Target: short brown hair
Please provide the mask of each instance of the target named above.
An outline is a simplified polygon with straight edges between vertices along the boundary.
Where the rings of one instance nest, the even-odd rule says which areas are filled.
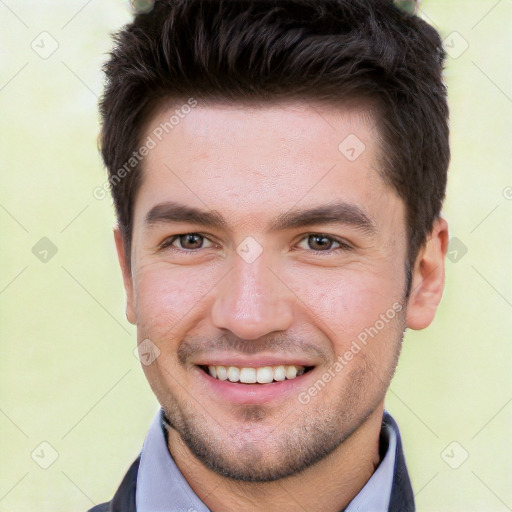
[[[404,201],[407,213],[408,279],[410,285],[410,268],[439,215],[444,198],[450,154],[446,89],[441,76],[445,55],[438,32],[420,18],[397,10],[389,0],[282,0],[278,2],[246,0],[158,0],[149,14],[140,14],[113,37],[116,44],[104,68],[107,80],[100,106],[102,119],[101,152],[107,169],[118,220],[126,245],[130,248],[135,196],[140,182],[141,164],[134,161],[133,171],[118,174],[139,146],[145,125],[157,105],[165,101],[194,97],[207,101],[260,102],[288,99],[316,100],[338,105],[349,99],[369,99],[378,107],[378,127],[381,138],[380,159],[382,176]]]

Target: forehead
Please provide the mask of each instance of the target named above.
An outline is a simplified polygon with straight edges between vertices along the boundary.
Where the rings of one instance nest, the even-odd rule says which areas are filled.
[[[368,109],[353,106],[344,108],[299,102],[252,105],[199,104],[185,108],[189,103],[175,104],[153,116],[142,141],[153,146],[144,160],[142,184],[136,200],[135,217],[145,215],[152,206],[163,202],[176,201],[222,212],[240,222],[261,223],[271,215],[298,206],[310,207],[342,200],[359,206],[370,215],[390,201],[401,202],[381,178],[378,166],[378,135],[373,118]]]

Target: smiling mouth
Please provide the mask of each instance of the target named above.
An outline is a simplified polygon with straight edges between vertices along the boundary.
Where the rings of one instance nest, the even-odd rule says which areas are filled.
[[[200,365],[198,367],[213,378],[218,380],[244,384],[268,384],[288,380],[292,380],[312,370],[314,366],[278,365],[274,366],[252,367],[244,367],[217,365]]]

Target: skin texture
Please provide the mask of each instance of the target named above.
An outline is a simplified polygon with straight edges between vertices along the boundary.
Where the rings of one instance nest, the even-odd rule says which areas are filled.
[[[447,223],[440,218],[414,264],[411,296],[405,304],[406,267],[405,204],[382,180],[377,169],[378,135],[371,116],[361,108],[335,108],[296,102],[252,106],[198,105],[151,150],[145,160],[142,184],[136,197],[130,267],[127,262],[120,230],[114,232],[127,295],[127,318],[137,326],[139,343],[148,338],[158,350],[154,363],[143,366],[148,381],[170,420],[169,449],[176,463],[198,496],[214,511],[293,511],[299,506],[312,511],[340,511],[359,492],[379,464],[378,441],[386,392],[397,364],[404,328],[422,329],[432,322],[444,286],[444,260],[448,239]],[[299,359],[314,367],[290,391],[261,403],[235,403],[218,392],[197,365],[232,357]],[[327,222],[272,231],[271,224],[281,214],[342,201],[358,207],[369,218],[374,229],[370,232],[348,223]],[[215,227],[188,222],[144,221],[153,207],[170,201],[223,215],[225,226]],[[394,315],[335,375],[307,404],[299,400],[350,348],[356,338],[396,305]],[[337,148],[349,134],[355,134],[366,147],[362,154],[352,162]],[[263,251],[253,262],[246,262],[237,251],[249,238],[255,239]],[[175,105],[153,117],[144,138],[168,118]],[[169,238],[186,233],[199,233],[199,238]],[[339,249],[339,240],[350,248]]]

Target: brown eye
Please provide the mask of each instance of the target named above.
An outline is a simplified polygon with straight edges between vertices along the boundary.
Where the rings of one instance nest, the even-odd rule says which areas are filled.
[[[321,252],[329,254],[341,251],[347,251],[353,248],[349,244],[327,235],[319,233],[315,233],[306,236],[301,240],[299,245],[303,249],[315,252]]]
[[[321,251],[330,249],[334,241],[330,238],[323,235],[318,235],[308,235],[308,246],[312,249]]]
[[[200,234],[191,233],[189,234],[179,235],[179,240],[182,247],[183,248],[188,250],[201,248],[203,242],[203,238]]]
[[[167,239],[160,245],[160,249],[171,249],[184,252],[189,251],[193,251],[204,248],[212,247],[214,245],[204,236],[197,233],[187,233],[185,234],[175,235]]]

